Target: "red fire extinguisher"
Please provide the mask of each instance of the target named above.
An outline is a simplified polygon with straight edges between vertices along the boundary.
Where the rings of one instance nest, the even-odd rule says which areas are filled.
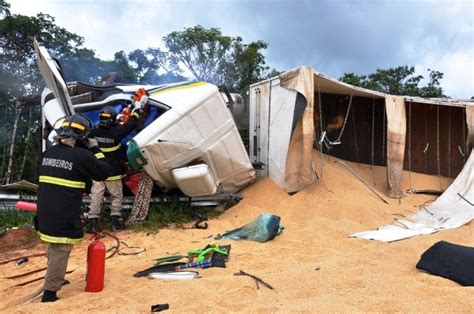
[[[104,286],[105,264],[106,247],[105,247],[104,243],[96,239],[95,239],[88,245],[87,266],[86,281],[86,285],[85,292],[99,292],[103,290]]]

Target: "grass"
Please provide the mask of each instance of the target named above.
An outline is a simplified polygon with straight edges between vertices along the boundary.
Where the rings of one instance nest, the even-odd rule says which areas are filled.
[[[221,207],[200,207],[191,209],[187,203],[171,202],[172,203],[158,204],[150,204],[150,206],[146,220],[136,224],[131,227],[131,230],[139,232],[143,232],[156,233],[162,228],[173,224],[179,227],[186,223],[196,221],[198,217],[209,218],[215,217],[222,213]],[[111,223],[110,210],[107,205],[102,207],[101,216],[99,220],[100,226],[103,230],[109,228]],[[122,218],[123,216],[125,221],[130,214],[131,209],[124,209],[122,212]]]
[[[150,204],[150,208],[146,220],[131,227],[131,230],[145,232],[157,232],[162,228],[175,223],[178,227],[186,223],[196,221],[198,217],[209,218],[215,217],[223,212],[223,208],[228,208],[223,206],[213,207],[202,207],[191,209],[187,203],[168,203],[164,204]],[[35,213],[16,210],[13,208],[0,211],[0,229],[6,229],[14,227],[20,227],[33,224],[33,219]],[[111,223],[109,208],[105,205],[101,212],[100,224],[103,229],[108,229]],[[130,214],[131,209],[123,209],[123,217],[126,219]],[[86,207],[83,208],[88,211]]]
[[[132,226],[132,230],[146,232],[157,232],[159,229],[172,224],[175,224],[180,227],[184,224],[195,221],[200,217],[207,218],[211,218],[221,214],[215,207],[201,208],[191,210],[187,204],[177,203],[169,203],[167,204],[155,204],[150,207],[147,218],[145,221]]]
[[[35,215],[35,213],[16,210],[17,209],[11,208],[13,209],[8,209],[0,211],[0,229],[5,229],[15,227],[21,227],[27,225],[33,225],[33,218]]]

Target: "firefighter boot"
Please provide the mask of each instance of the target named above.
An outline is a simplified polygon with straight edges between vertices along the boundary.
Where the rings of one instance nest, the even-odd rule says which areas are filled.
[[[90,218],[89,221],[86,232],[87,233],[94,234],[92,233],[100,232],[98,220],[98,218]]]
[[[54,302],[58,300],[60,300],[59,299],[56,294],[58,292],[54,291],[45,290],[43,293],[42,297],[41,302]]]
[[[123,223],[121,217],[119,216],[113,215],[115,216],[111,216],[111,220],[112,220],[111,224],[111,228],[113,231],[117,231],[123,229]]]

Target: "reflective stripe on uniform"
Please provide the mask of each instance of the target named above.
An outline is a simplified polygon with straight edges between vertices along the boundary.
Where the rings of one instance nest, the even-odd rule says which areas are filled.
[[[42,233],[38,231],[39,236],[41,240],[48,243],[61,244],[77,244],[81,242],[82,240],[82,238],[72,239],[74,238],[63,237],[59,237],[47,235]]]
[[[113,176],[106,178],[106,181],[110,181],[121,180],[121,175],[116,175],[118,176]]]
[[[137,118],[139,118],[139,114],[136,112],[135,112],[131,115],[134,116]]]
[[[75,128],[80,130],[83,131],[86,129],[85,126],[82,125],[77,123],[71,122],[63,122],[63,124],[61,125],[65,126]]]
[[[39,178],[39,182],[42,183],[46,183],[63,186],[72,188],[76,188],[83,189],[86,187],[86,183],[81,181],[76,181],[59,178],[55,177],[47,176],[40,176]]]
[[[101,159],[106,157],[105,156],[101,151],[100,153],[96,153],[95,156],[97,159]]]
[[[106,148],[100,147],[100,150],[103,152],[112,152],[117,150],[121,147],[121,143],[119,143],[119,144],[113,147],[110,147]]]

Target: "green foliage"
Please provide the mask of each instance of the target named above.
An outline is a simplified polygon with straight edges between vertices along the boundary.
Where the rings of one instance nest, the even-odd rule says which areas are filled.
[[[11,14],[10,11],[10,4],[8,3],[4,0],[0,0],[0,17],[3,16],[9,16]]]
[[[415,75],[415,67],[403,66],[398,66],[400,67],[385,69],[377,69],[375,73],[369,74],[368,76],[362,75],[357,75],[353,73],[344,73],[344,76],[340,78],[340,80],[349,84],[377,91],[394,95],[418,96],[425,97],[445,97],[442,89],[440,85],[440,81],[443,77],[443,73],[433,70],[428,69],[430,77],[429,83],[426,86],[418,87],[423,77],[422,75]]]
[[[12,169],[8,173],[9,180],[26,179],[33,182],[37,181],[37,163],[41,148],[41,122],[39,101],[29,104],[20,101],[22,96],[40,93],[44,85],[36,64],[33,42],[34,37],[47,49],[49,53],[60,61],[66,81],[80,81],[96,85],[105,74],[116,71],[121,83],[162,84],[186,80],[179,65],[184,65],[199,79],[221,85],[226,85],[233,91],[245,93],[248,85],[263,78],[267,69],[262,51],[268,47],[262,40],[245,44],[241,37],[224,36],[218,28],[206,29],[199,25],[180,32],[173,32],[164,38],[168,51],[164,51],[158,48],[137,49],[130,52],[120,51],[115,54],[113,60],[103,60],[96,56],[95,51],[82,46],[85,39],[57,25],[53,16],[41,13],[35,16],[11,15],[10,4],[4,0],[0,0],[0,117],[4,123],[0,125],[0,168],[3,177],[7,172],[10,149],[10,142],[14,139],[12,165]],[[16,123],[16,132],[12,132]]]
[[[111,68],[108,63],[96,57],[94,51],[86,48],[79,48],[64,54],[59,60],[63,70],[64,77],[66,81],[79,81],[94,84],[102,78],[104,74],[110,72]]]
[[[193,27],[187,28],[183,31],[176,31],[167,35],[162,39],[172,56],[173,63],[178,64],[180,61],[197,79],[205,81],[221,83],[221,79],[218,72],[227,65],[229,52],[232,42],[232,38],[228,36],[223,36],[220,30],[216,28],[206,29],[199,25]]]
[[[10,209],[0,210],[0,229],[5,229],[15,227],[20,227],[33,224],[33,218],[35,215],[34,213],[16,210],[15,208]]]
[[[234,39],[233,46],[232,59],[229,70],[230,74],[225,85],[230,87],[242,94],[244,94],[250,85],[260,80],[264,77],[264,72],[268,70],[268,68],[265,64],[265,59],[263,55],[260,51],[267,48],[268,44],[260,40],[249,44],[242,44],[242,38],[238,37]]]
[[[182,64],[193,74],[196,79],[213,83],[217,85],[225,85],[233,91],[244,93],[249,85],[261,79],[264,71],[268,69],[265,65],[265,59],[261,51],[267,48],[268,44],[262,41],[252,42],[249,44],[243,44],[241,36],[234,38],[223,35],[218,28],[213,28],[207,29],[199,25],[187,28],[182,31],[175,31],[165,36],[163,40],[170,53],[171,64]]]
[[[22,96],[40,92],[43,83],[36,65],[33,44],[34,37],[58,57],[68,52],[73,51],[82,44],[83,38],[56,25],[53,17],[45,14],[38,14],[35,18],[21,15],[11,15],[7,10],[10,6],[2,0],[0,7],[3,13],[0,23],[0,113],[2,119],[2,136],[0,144],[2,176],[7,169],[6,165],[9,159],[10,142],[15,139],[13,152],[19,152],[13,160],[13,168],[8,174],[9,178],[17,177],[23,177],[25,167],[30,171],[36,168],[37,155],[36,144],[39,137],[32,134],[37,132],[41,124],[39,106],[31,108],[31,104],[20,101]],[[32,177],[36,173],[30,173]],[[16,132],[14,127],[17,126]]]

